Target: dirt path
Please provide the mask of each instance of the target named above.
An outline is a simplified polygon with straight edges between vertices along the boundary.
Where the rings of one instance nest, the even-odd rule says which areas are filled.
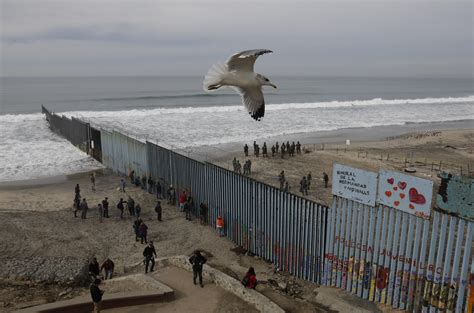
[[[203,289],[198,285],[194,285],[192,281],[192,274],[184,270],[173,267],[168,267],[159,269],[152,274],[153,277],[171,287],[175,292],[175,300],[171,302],[165,303],[153,304],[109,310],[103,312],[133,313],[144,312],[144,313],[155,312],[169,313],[174,312],[191,312],[198,313],[221,312],[246,312],[253,313],[258,311],[254,308],[235,296],[221,289],[208,280],[204,282],[205,285]]]

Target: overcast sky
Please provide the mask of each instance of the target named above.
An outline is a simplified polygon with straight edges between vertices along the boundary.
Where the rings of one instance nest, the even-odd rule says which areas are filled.
[[[92,1],[78,0],[1,0],[1,76],[88,76],[123,75],[204,75],[212,63],[226,60],[230,54],[246,49],[265,48],[273,50],[274,54],[262,56],[255,68],[268,75],[375,76],[470,77],[473,73],[473,1],[390,1],[386,0],[370,1],[303,1],[211,0],[131,1],[113,0]]]

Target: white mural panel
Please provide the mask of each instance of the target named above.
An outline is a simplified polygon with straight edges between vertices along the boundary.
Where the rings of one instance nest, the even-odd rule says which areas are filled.
[[[367,205],[374,206],[376,198],[377,178],[377,173],[372,172],[359,169],[344,165],[336,164],[333,165],[333,176],[332,193],[337,196],[356,201]]]

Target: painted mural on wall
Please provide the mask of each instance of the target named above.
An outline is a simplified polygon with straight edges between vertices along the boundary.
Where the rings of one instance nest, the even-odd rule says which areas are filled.
[[[333,176],[332,193],[337,196],[338,196],[371,206],[375,205],[377,182],[377,173],[372,172],[359,169],[344,165],[336,164],[333,165]]]
[[[379,180],[377,201],[380,203],[399,210],[427,219],[429,219],[430,215],[433,189],[433,181],[422,179],[417,177],[406,175],[402,173],[391,171],[381,169],[379,173]]]
[[[436,206],[443,211],[454,214],[458,216],[470,219],[474,219],[474,209],[473,205],[474,199],[474,179],[460,176],[454,176],[451,174],[444,172],[440,174],[441,182],[436,198]]]

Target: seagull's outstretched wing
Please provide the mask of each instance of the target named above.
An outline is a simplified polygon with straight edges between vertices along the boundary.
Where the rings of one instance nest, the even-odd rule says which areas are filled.
[[[256,120],[260,120],[264,116],[265,110],[265,102],[261,87],[259,86],[253,87],[239,88],[235,87],[234,89],[241,95],[243,104],[248,111],[252,118]]]
[[[254,71],[254,64],[258,56],[269,53],[272,53],[272,51],[267,49],[257,49],[253,50],[248,50],[237,53],[231,56],[227,61],[227,66],[229,71],[233,71],[252,72]]]

